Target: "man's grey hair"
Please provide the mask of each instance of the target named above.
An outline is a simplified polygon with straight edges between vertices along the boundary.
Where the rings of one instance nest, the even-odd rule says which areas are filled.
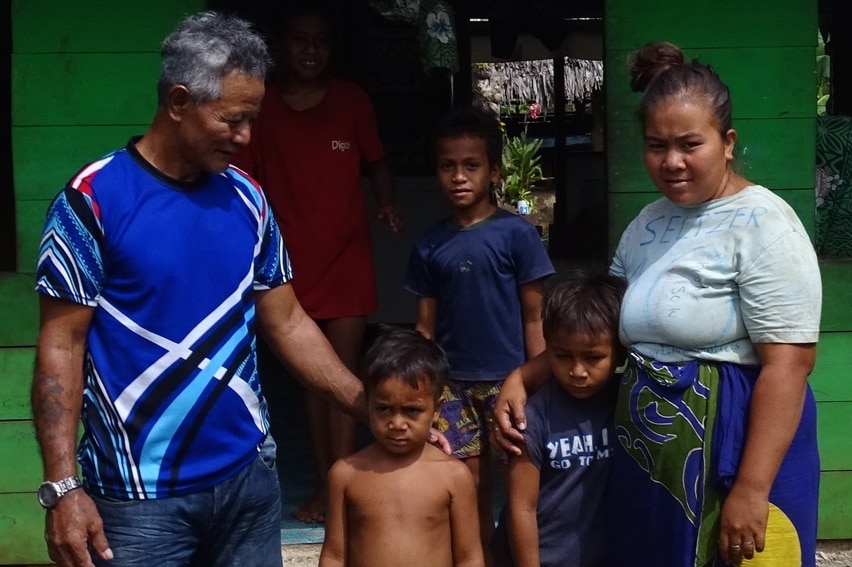
[[[162,64],[157,86],[158,104],[164,106],[169,90],[176,85],[184,85],[197,104],[219,99],[222,94],[222,79],[231,72],[235,71],[264,80],[272,62],[264,39],[248,22],[240,18],[208,11],[186,17],[163,42],[161,49]]]

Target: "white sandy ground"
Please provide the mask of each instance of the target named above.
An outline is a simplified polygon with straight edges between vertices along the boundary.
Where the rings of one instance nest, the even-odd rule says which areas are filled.
[[[817,567],[852,567],[852,540],[819,542],[817,554]],[[317,544],[302,544],[282,546],[282,553],[285,567],[317,567],[321,545]]]

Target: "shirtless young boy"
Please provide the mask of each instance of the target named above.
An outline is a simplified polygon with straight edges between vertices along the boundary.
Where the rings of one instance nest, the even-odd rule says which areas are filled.
[[[448,372],[448,363],[441,347],[412,329],[392,329],[381,335],[366,354],[363,373],[367,397],[370,428],[377,442],[354,454],[338,461],[329,472],[329,499],[325,538],[319,562],[320,567],[399,566],[418,567],[485,566],[479,535],[474,479],[466,466],[427,442],[433,421],[437,418],[443,384]]]

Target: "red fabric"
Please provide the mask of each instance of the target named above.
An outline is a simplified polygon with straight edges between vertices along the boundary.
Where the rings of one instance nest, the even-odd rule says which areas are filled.
[[[361,184],[360,163],[377,161],[384,153],[377,129],[372,105],[367,94],[353,83],[330,78],[326,94],[319,104],[303,111],[295,111],[285,103],[277,86],[268,86],[260,114],[253,126],[250,144],[234,160],[235,165],[246,170],[260,182],[269,199],[281,228],[294,270],[293,286],[299,301],[311,317],[321,319],[370,314],[377,309],[376,287],[365,198]]]

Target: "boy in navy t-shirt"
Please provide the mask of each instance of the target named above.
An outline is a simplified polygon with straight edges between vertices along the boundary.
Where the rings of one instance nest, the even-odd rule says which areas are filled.
[[[492,488],[487,429],[501,382],[510,371],[545,350],[541,324],[542,281],[555,272],[537,231],[531,223],[498,207],[494,204],[493,189],[501,176],[502,132],[497,118],[479,109],[458,108],[443,118],[435,129],[432,146],[438,182],[452,209],[451,216],[431,227],[416,240],[404,286],[418,296],[417,331],[439,343],[447,353],[451,370],[437,427],[449,439],[454,455],[464,460],[476,479],[482,546],[487,547],[493,533]]]
[[[530,399],[526,408],[527,426],[524,432],[525,442],[521,455],[512,458],[509,465],[508,502],[493,542],[493,553],[498,565],[524,567],[605,567],[606,521],[604,499],[615,437],[612,425],[618,383],[613,377],[625,354],[618,337],[619,310],[626,285],[624,280],[614,275],[578,272],[556,284],[545,295],[542,318],[547,360],[553,377]]]

